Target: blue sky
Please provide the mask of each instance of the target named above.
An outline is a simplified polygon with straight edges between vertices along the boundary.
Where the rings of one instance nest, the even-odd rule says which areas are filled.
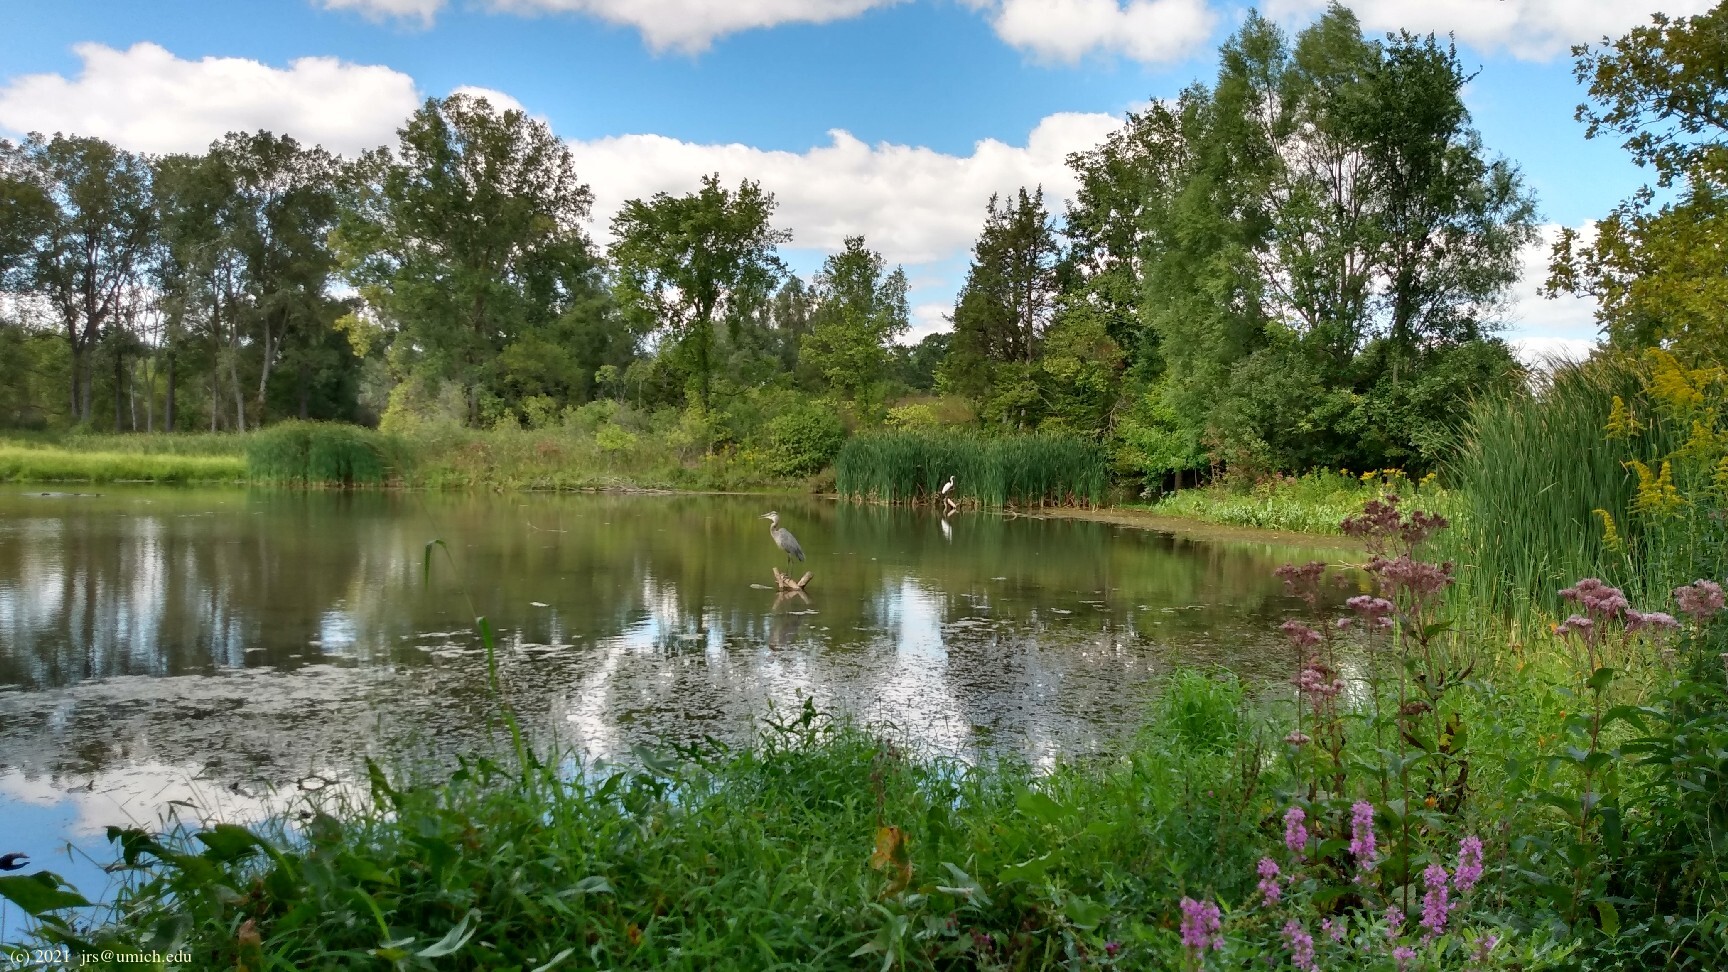
[[[62,130],[102,136],[144,151],[194,151],[229,129],[265,127],[350,152],[385,141],[418,99],[474,88],[545,119],[575,150],[582,175],[596,190],[596,235],[619,202],[658,191],[687,192],[703,172],[758,179],[781,199],[780,224],[794,232],[792,263],[806,274],[849,233],[861,232],[912,277],[917,334],[943,326],[989,193],[1041,182],[1059,204],[1072,189],[1063,157],[1098,142],[1129,108],[1214,75],[1216,45],[1239,22],[1245,7],[1220,0],[280,0],[228,3],[211,0],[8,0],[0,36],[0,134]],[[1361,0],[1353,6],[1371,32],[1401,28],[1455,33],[1466,67],[1478,72],[1467,97],[1487,146],[1519,162],[1550,224],[1584,226],[1640,184],[1642,175],[1611,142],[1587,142],[1571,114],[1580,97],[1565,48],[1643,22],[1655,7],[1612,0]],[[1532,348],[1572,347],[1595,334],[1587,302],[1544,302],[1533,295],[1542,254],[1531,251],[1530,276],[1509,308],[1510,335]],[[1261,9],[1297,29],[1321,9],[1316,0],[1272,0]],[[1668,0],[1665,12],[1685,15],[1709,5],[1700,0]]]

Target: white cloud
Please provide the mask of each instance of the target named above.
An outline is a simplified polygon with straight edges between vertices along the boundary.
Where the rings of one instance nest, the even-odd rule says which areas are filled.
[[[445,0],[319,0],[324,8],[335,10],[353,10],[374,21],[398,20],[405,21],[418,20],[420,27],[431,27],[439,10],[445,5]]]
[[[452,90],[450,95],[463,95],[485,100],[495,111],[504,112],[513,110],[527,112],[525,106],[513,96],[498,90],[472,85],[462,85]]]
[[[568,13],[586,14],[611,23],[636,28],[654,50],[676,49],[689,53],[704,51],[717,37],[746,30],[792,23],[825,23],[855,17],[871,9],[891,5],[901,0],[709,0],[488,0],[493,10],[523,14]],[[378,2],[374,0],[350,0],[350,2]]]
[[[1566,54],[1571,44],[1599,41],[1603,36],[1617,36],[1632,27],[1649,22],[1655,0],[1639,3],[1626,0],[1355,0],[1349,5],[1370,32],[1406,30],[1455,34],[1458,40],[1485,51],[1502,50],[1522,59],[1542,61]],[[1325,10],[1326,0],[1270,0],[1264,5],[1268,15],[1281,21],[1304,21]],[[1673,18],[1701,13],[1715,6],[1714,0],[1666,0],[1661,9]]]
[[[1095,145],[1122,122],[1106,114],[1057,113],[1043,118],[1020,147],[989,139],[978,142],[969,156],[949,155],[928,148],[887,143],[868,145],[841,129],[830,132],[830,143],[801,152],[770,151],[739,144],[695,144],[657,135],[629,135],[571,143],[580,175],[596,193],[595,220],[598,237],[605,239],[610,216],[627,200],[665,191],[674,194],[695,191],[703,174],[718,172],[730,186],[748,177],[777,195],[776,225],[793,231],[795,246],[835,251],[847,235],[860,234],[892,264],[923,265],[965,252],[977,234],[989,195],[1043,185],[1047,209],[1058,215],[1075,190],[1074,175],[1064,162],[1068,153]]]
[[[1030,52],[1040,59],[1073,63],[1092,52],[1121,55],[1142,62],[1155,63],[1177,61],[1205,47],[1218,18],[1203,0],[1093,0],[965,0],[969,5],[987,11],[998,36],[1008,44]]]
[[[418,105],[421,98],[410,76],[384,66],[351,64],[332,57],[300,57],[281,69],[243,58],[207,57],[194,61],[179,58],[155,43],[141,42],[123,51],[90,42],[72,48],[84,63],[76,79],[56,74],[24,75],[0,86],[0,127],[14,131],[66,132],[102,137],[132,150],[156,153],[200,151],[227,132],[266,129],[347,154],[389,142],[395,129]]]
[[[1599,327],[1594,316],[1598,304],[1592,297],[1568,295],[1550,299],[1541,295],[1540,290],[1547,278],[1551,250],[1561,231],[1561,226],[1551,224],[1541,227],[1540,238],[1521,253],[1521,279],[1507,296],[1506,318],[1508,327],[1505,337],[1524,361],[1534,363],[1551,356],[1579,359],[1586,356],[1597,341]],[[1577,228],[1585,243],[1594,237],[1594,223]]]

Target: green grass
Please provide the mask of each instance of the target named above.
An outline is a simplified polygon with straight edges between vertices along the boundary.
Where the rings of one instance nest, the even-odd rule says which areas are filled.
[[[1651,394],[1649,362],[1612,358],[1560,369],[1536,392],[1477,404],[1447,476],[1456,487],[1457,529],[1444,539],[1449,555],[1461,563],[1459,593],[1495,613],[1550,618],[1565,614],[1557,592],[1581,578],[1598,576],[1650,604],[1663,603],[1672,587],[1699,577],[1720,578],[1728,569],[1728,523],[1722,488],[1710,480],[1721,450],[1719,428],[1692,454],[1682,449],[1698,421],[1708,430],[1721,424],[1728,407],[1719,385],[1697,408],[1680,415],[1666,409]],[[1678,507],[1661,515],[1641,514],[1636,508],[1639,480],[1634,459],[1655,470],[1672,457]],[[1610,435],[1608,428],[1618,396],[1636,431],[1629,435]]]
[[[1038,435],[989,437],[970,432],[946,429],[886,432],[856,437],[844,445],[833,465],[839,494],[855,499],[894,503],[929,501],[951,475],[956,479],[952,497],[988,508],[1047,505],[1099,505],[1109,484],[1105,451],[1095,443],[1076,438]]]
[[[1383,470],[1357,477],[1330,471],[1311,472],[1298,477],[1281,476],[1258,481],[1239,481],[1177,491],[1147,508],[1156,514],[1227,525],[1326,535],[1339,533],[1340,521],[1360,511],[1367,500],[1395,493],[1419,508],[1433,510],[1445,506],[1445,493],[1434,486],[1413,484],[1398,470]]]
[[[178,454],[167,452],[72,450],[62,448],[22,446],[0,443],[0,482],[105,483],[132,481],[167,483],[197,483],[240,482],[247,478],[247,461],[240,455]]]

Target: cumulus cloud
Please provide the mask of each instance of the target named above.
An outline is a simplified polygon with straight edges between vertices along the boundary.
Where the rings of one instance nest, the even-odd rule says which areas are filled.
[[[157,44],[142,41],[123,51],[95,43],[81,43],[72,48],[83,64],[76,78],[44,73],[17,77],[0,86],[0,128],[16,131],[68,132],[105,138],[132,150],[159,153],[200,151],[228,131],[266,129],[349,154],[383,144],[422,100],[411,77],[384,66],[352,64],[333,57],[303,57],[280,69],[254,60],[230,57],[181,59]]]
[[[1141,62],[1154,63],[1177,61],[1203,49],[1212,34],[1218,16],[1201,0],[1040,0],[965,0],[969,5],[987,12],[998,36],[1007,43],[1048,61],[1075,62],[1092,52],[1121,55]]]
[[[489,0],[489,6],[496,11],[524,14],[574,13],[637,29],[651,48],[658,50],[674,49],[694,54],[705,49],[717,38],[731,33],[789,23],[823,23],[852,18],[874,8],[892,5],[902,0],[702,0]],[[348,0],[363,3],[379,0]],[[384,0],[395,4],[406,0]]]
[[[431,27],[437,14],[445,4],[445,0],[319,0],[325,9],[340,10],[353,10],[374,21],[417,21],[421,27]]]
[[[1599,327],[1595,319],[1597,301],[1592,297],[1568,295],[1550,299],[1539,292],[1547,277],[1551,250],[1562,229],[1559,225],[1550,224],[1542,227],[1539,240],[1524,249],[1520,257],[1521,279],[1507,296],[1507,340],[1527,363],[1537,363],[1546,358],[1557,356],[1569,359],[1585,358],[1597,342]],[[1594,237],[1594,227],[1593,223],[1577,228],[1586,243]]]
[[[1599,41],[1602,36],[1615,36],[1634,26],[1649,22],[1650,15],[1656,8],[1652,0],[1642,4],[1616,0],[1356,0],[1349,5],[1369,31],[1394,31],[1399,29],[1455,35],[1458,40],[1484,51],[1502,50],[1522,59],[1542,61],[1566,54],[1571,44]],[[1268,0],[1264,8],[1274,19],[1304,21],[1326,9],[1326,0]],[[1668,0],[1661,8],[1673,18],[1702,13],[1714,6],[1714,0]]]
[[[484,87],[471,85],[462,85],[452,90],[450,95],[463,95],[487,101],[496,111],[505,112],[513,110],[527,112],[526,108],[519,100],[504,92]]]
[[[740,144],[696,144],[649,133],[571,142],[579,174],[595,190],[597,231],[604,240],[607,221],[626,199],[647,197],[661,191],[677,194],[693,191],[704,174],[715,172],[730,186],[748,177],[775,194],[779,205],[775,224],[794,232],[794,245],[834,252],[848,235],[860,234],[891,263],[917,265],[949,258],[968,249],[979,228],[989,195],[1043,185],[1047,208],[1058,214],[1075,189],[1075,179],[1065,160],[1069,153],[1095,145],[1122,122],[1107,114],[1058,113],[1042,118],[1021,147],[988,138],[975,144],[970,155],[950,155],[923,147],[885,143],[869,145],[841,129],[829,132],[829,143],[801,152],[771,151]]]

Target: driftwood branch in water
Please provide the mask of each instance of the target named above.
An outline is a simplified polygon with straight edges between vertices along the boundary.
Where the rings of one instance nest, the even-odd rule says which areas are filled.
[[[795,581],[783,573],[776,566],[773,570],[777,586],[780,590],[803,592],[813,576],[812,572],[807,572],[799,579]]]

